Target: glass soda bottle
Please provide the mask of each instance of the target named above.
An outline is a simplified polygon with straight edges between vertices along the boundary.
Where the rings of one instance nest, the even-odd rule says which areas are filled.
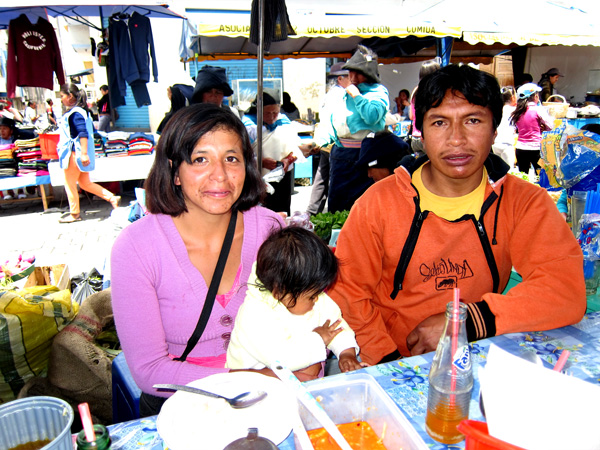
[[[463,420],[468,418],[471,395],[473,387],[473,379],[469,347],[467,339],[465,322],[467,314],[467,307],[463,302],[459,303],[458,314],[456,318],[453,309],[453,302],[448,302],[446,310],[446,320],[444,330],[438,344],[429,375],[429,388],[426,421],[426,429],[429,435],[435,440],[445,444],[453,444],[461,441],[465,438],[457,429],[458,424]],[[456,342],[453,346],[452,335],[456,332]]]
[[[107,450],[111,448],[111,438],[108,429],[104,425],[96,424],[92,427],[94,427],[95,437],[95,441],[88,441],[85,434],[84,430],[80,431],[77,436],[76,443],[77,450]]]

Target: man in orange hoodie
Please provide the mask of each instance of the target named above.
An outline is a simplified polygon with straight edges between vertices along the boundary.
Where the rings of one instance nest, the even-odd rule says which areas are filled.
[[[435,350],[445,322],[445,306],[452,298],[453,287],[460,288],[461,300],[468,304],[467,339],[474,340],[510,332],[544,330],[569,325],[580,320],[585,312],[586,302],[582,253],[568,226],[544,189],[508,174],[509,166],[490,151],[502,113],[502,100],[499,85],[493,76],[469,67],[449,65],[422,79],[416,95],[416,125],[420,129],[427,154],[419,159],[404,160],[391,176],[373,185],[354,205],[338,239],[336,253],[340,261],[339,278],[330,295],[340,305],[344,317],[356,334],[363,362],[375,364]],[[513,267],[524,278],[521,283],[503,295]]]

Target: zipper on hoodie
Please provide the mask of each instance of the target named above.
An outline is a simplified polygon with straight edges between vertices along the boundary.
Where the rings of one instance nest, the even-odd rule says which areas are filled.
[[[498,292],[499,282],[499,274],[498,270],[493,253],[485,228],[480,220],[478,220],[472,215],[472,221],[474,222],[480,242],[484,252],[492,278],[493,282],[493,292],[496,293]]]

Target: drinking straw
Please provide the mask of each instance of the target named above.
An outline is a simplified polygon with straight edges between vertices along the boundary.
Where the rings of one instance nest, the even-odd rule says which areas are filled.
[[[90,412],[88,403],[85,402],[78,405],[78,409],[80,414],[87,442],[92,442],[96,441],[96,437]]]
[[[564,349],[561,353],[561,354],[558,360],[553,369],[555,371],[560,372],[564,367],[567,361],[570,354],[569,350]]]
[[[452,313],[453,321],[453,327],[451,341],[451,347],[452,351],[451,356],[451,366],[452,370],[451,375],[451,390],[450,403],[454,405],[454,392],[456,388],[456,368],[452,360],[457,351],[458,343],[459,321],[459,314],[460,292],[459,288],[454,288],[453,309]]]

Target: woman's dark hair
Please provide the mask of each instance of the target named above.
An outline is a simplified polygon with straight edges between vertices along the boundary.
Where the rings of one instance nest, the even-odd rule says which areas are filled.
[[[241,195],[233,205],[233,209],[240,211],[245,211],[258,204],[265,193],[265,186],[260,176],[252,147],[245,127],[240,120],[230,110],[208,103],[203,103],[183,108],[174,114],[165,127],[157,145],[155,160],[145,183],[147,208],[149,212],[178,216],[188,211],[183,194],[181,186],[175,184],[175,178],[182,163],[192,164],[191,155],[198,142],[205,134],[218,130],[226,130],[234,132],[239,136],[241,141],[245,168],[245,179]]]
[[[59,90],[66,95],[72,94],[76,100],[76,104],[74,105],[83,108],[86,112],[90,113],[87,103],[87,96],[84,90],[78,88],[75,84],[71,83],[72,84],[63,84]]]
[[[338,271],[338,263],[336,257],[326,244],[313,232],[297,226],[291,226],[273,232],[263,243],[258,251],[256,272],[259,289],[270,291],[274,297],[280,301],[287,296],[291,297],[288,307],[293,307],[301,295],[317,295],[333,284],[336,279]]]
[[[407,89],[403,89],[399,91],[399,97],[401,93],[405,93],[408,100],[410,97],[410,93]]]
[[[502,117],[503,102],[498,82],[495,77],[487,73],[470,67],[466,65],[448,65],[437,70],[423,78],[420,82],[415,97],[415,127],[423,132],[423,120],[427,111],[440,106],[447,92],[458,93],[462,94],[469,103],[490,109],[492,113],[494,130],[498,127]]]
[[[426,76],[440,69],[442,67],[441,66],[440,62],[436,59],[432,60],[424,61],[421,66],[419,72],[419,80],[423,79]]]
[[[164,128],[172,116],[178,111],[186,106],[186,98],[179,88],[175,86],[170,86],[169,88],[171,92],[171,109],[166,113],[164,118],[160,123],[157,129],[157,134],[161,134]]]
[[[537,93],[536,91],[535,93],[529,96],[530,97],[519,98],[516,106],[510,117],[509,121],[511,125],[515,125],[520,118],[522,116],[525,114],[528,108],[528,104]]]

